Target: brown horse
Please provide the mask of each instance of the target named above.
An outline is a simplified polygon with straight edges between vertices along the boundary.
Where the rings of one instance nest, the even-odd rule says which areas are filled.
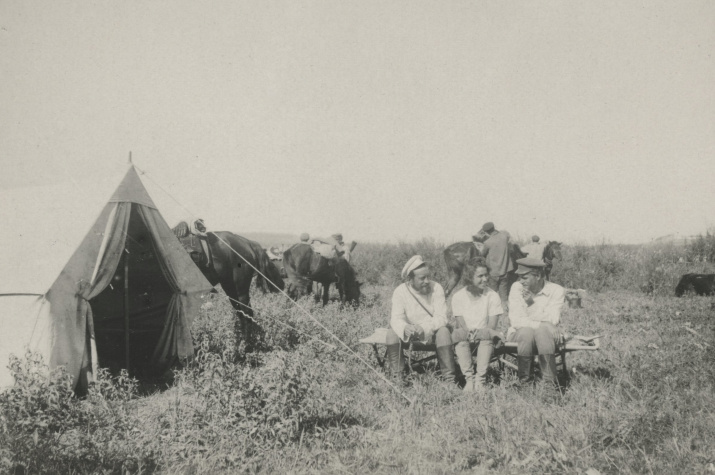
[[[715,294],[715,274],[698,274],[690,273],[682,276],[675,290],[675,296],[680,297],[688,292],[692,292],[697,295],[711,295]]]
[[[547,245],[545,246],[543,255],[543,259],[546,265],[545,268],[545,274],[546,280],[550,281],[550,277],[553,266],[553,260],[558,259],[562,259],[561,247],[562,243],[555,241],[548,241]]]
[[[449,245],[443,252],[444,257],[448,273],[448,281],[445,290],[445,295],[449,296],[459,283],[462,278],[464,266],[469,259],[482,255],[479,248],[481,243],[477,238],[479,236],[475,234],[473,242],[459,242]],[[514,262],[518,259],[526,256],[517,244],[512,243],[510,253],[511,257]]]
[[[285,285],[279,270],[270,259],[262,246],[258,243],[227,231],[208,232],[205,237],[199,237],[187,233],[188,226],[183,222],[172,229],[184,246],[191,253],[199,268],[212,285],[220,284],[236,311],[238,317],[236,330],[238,342],[240,335],[244,336],[247,350],[253,347],[253,329],[260,331],[260,327],[252,318],[254,314],[250,302],[250,286],[256,269],[267,278],[267,282],[261,282],[263,288],[267,287],[270,292],[277,292],[284,289]],[[209,253],[209,257],[195,256],[197,252],[203,255],[199,240],[205,240]],[[264,279],[259,274],[258,279]]]
[[[335,283],[339,293],[341,302],[358,305],[360,296],[360,284],[356,279],[356,275],[354,270],[346,259],[339,257],[329,259],[315,252],[309,244],[297,243],[283,253],[283,263],[288,279],[288,293],[294,298],[309,294],[313,282],[317,282],[323,285],[323,292],[322,301],[325,306],[328,301],[330,284]]]

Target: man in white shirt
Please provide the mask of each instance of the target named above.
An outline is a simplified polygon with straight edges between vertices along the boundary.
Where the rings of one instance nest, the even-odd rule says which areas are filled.
[[[565,296],[565,288],[545,280],[544,264],[542,260],[527,257],[516,261],[518,265],[517,274],[520,280],[513,284],[509,300],[511,326],[506,339],[518,342],[518,376],[521,384],[533,383],[533,356],[538,353],[543,379],[558,385],[555,357],[557,345],[563,345],[564,335],[558,327]]]
[[[543,260],[543,256],[545,248],[545,244],[541,243],[538,235],[534,235],[532,238],[532,242],[526,245],[521,249],[528,257]]]
[[[392,376],[400,377],[404,366],[403,345],[413,341],[435,344],[442,379],[455,382],[456,370],[454,358],[454,347],[449,329],[447,327],[447,309],[444,292],[440,284],[430,280],[430,267],[417,255],[409,259],[401,273],[404,282],[393,291],[390,327],[387,337],[387,350],[388,370]]]
[[[452,301],[452,311],[457,323],[451,338],[456,342],[455,351],[458,363],[466,379],[465,392],[470,392],[484,387],[486,383],[486,375],[492,356],[494,348],[494,338],[504,338],[496,329],[500,317],[502,313],[502,307],[499,295],[488,286],[489,273],[485,259],[481,257],[474,257],[465,264],[463,275],[465,286],[454,294]],[[478,342],[476,371],[475,373],[470,346],[471,341]]]

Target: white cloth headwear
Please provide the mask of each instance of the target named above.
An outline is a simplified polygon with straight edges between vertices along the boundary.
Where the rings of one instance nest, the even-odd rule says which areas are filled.
[[[402,279],[406,279],[407,277],[412,271],[425,264],[425,263],[421,255],[415,255],[409,259],[403,268],[401,273]]]

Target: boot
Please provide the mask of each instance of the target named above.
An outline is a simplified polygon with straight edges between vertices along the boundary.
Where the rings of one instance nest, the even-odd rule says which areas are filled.
[[[447,346],[437,347],[436,352],[441,374],[441,379],[447,382],[452,382],[456,381],[456,367],[454,359],[454,348],[452,344]]]
[[[533,356],[517,356],[517,362],[518,370],[517,372],[520,384],[525,385],[533,382],[534,378],[533,367]]]
[[[541,369],[542,377],[544,382],[549,382],[559,388],[559,384],[556,366],[556,359],[554,354],[549,354],[547,355],[539,355],[539,364]]]
[[[405,363],[404,360],[404,355],[401,342],[391,345],[387,345],[387,355],[386,359],[388,376],[397,379],[401,379],[403,375]]]
[[[469,342],[464,341],[456,344],[455,348],[455,352],[458,364],[464,377],[464,383],[463,392],[473,392],[475,389],[475,374]]]

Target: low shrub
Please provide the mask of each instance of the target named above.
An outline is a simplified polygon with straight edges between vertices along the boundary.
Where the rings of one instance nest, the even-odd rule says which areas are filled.
[[[101,370],[96,383],[92,383],[85,401],[76,397],[71,378],[62,367],[50,372],[40,355],[29,352],[21,359],[12,355],[9,366],[16,381],[15,386],[0,394],[0,473],[41,473],[145,471],[155,466],[154,453],[135,436],[140,432],[142,424],[129,403],[136,395],[137,383],[125,373],[113,378]]]

